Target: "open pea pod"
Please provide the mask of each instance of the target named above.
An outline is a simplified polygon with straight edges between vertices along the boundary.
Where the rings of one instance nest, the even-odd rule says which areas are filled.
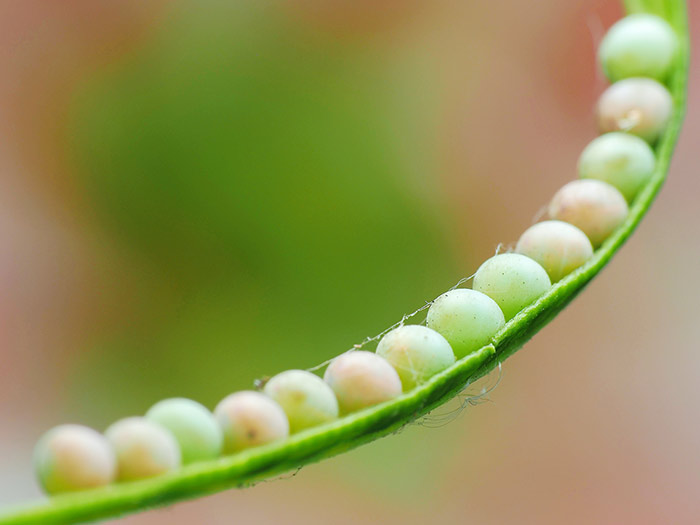
[[[120,484],[75,494],[62,495],[40,502],[10,509],[0,514],[0,525],[19,524],[63,524],[84,522],[118,516],[249,484],[343,452],[392,433],[458,394],[467,385],[488,373],[516,351],[565,307],[605,266],[635,229],[650,206],[666,178],[673,150],[680,131],[685,109],[689,46],[686,9],[684,0],[625,0],[627,12],[651,12],[668,20],[679,36],[679,50],[669,82],[674,105],[671,122],[656,146],[657,164],[653,175],[636,199],[625,222],[595,253],[587,263],[557,283],[544,295],[509,321],[489,345],[466,357],[419,387],[394,400],[344,417],[336,421],[295,435],[284,441],[242,452],[235,455],[188,466],[173,474],[146,480]]]

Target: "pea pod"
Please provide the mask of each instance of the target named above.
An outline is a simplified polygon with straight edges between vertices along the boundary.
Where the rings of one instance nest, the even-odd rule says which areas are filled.
[[[563,309],[598,274],[631,235],[649,208],[664,182],[681,126],[685,109],[689,46],[685,2],[681,0],[626,0],[627,12],[651,12],[667,20],[678,36],[678,49],[666,83],[672,98],[672,109],[668,125],[653,146],[657,161],[653,172],[636,197],[624,222],[604,242],[587,262],[552,286],[536,300],[513,317],[493,338],[491,343],[468,355],[397,398],[300,432],[287,439],[212,461],[204,461],[187,466],[172,474],[74,494],[60,495],[49,500],[9,510],[0,516],[0,525],[35,524],[60,524],[92,521],[139,511],[227,489],[272,476],[341,453],[391,433],[443,403],[463,390],[466,385],[485,375],[514,353]]]

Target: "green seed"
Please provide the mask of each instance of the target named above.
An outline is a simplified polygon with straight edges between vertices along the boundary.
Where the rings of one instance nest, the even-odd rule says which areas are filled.
[[[672,97],[666,88],[657,81],[647,78],[638,78],[634,77],[622,80],[610,86],[600,97],[597,108],[599,129],[603,133],[615,131],[624,131],[638,136],[650,143],[654,143],[665,130],[672,112]]]
[[[494,256],[483,263],[476,273],[473,282],[473,289],[481,292],[492,298],[500,307],[507,322],[524,308],[533,302],[550,288],[551,283],[546,271],[535,261],[523,255],[514,253],[507,253]]]
[[[51,494],[84,490],[108,485],[115,479],[117,466],[114,451],[105,437],[93,429],[81,425],[67,424],[55,427],[41,437],[34,450],[34,467],[40,484],[46,493]]]
[[[466,289],[456,289],[447,292],[435,299],[427,314],[427,326],[441,334],[450,344],[457,359],[462,358],[485,346],[505,323],[504,315],[496,302],[488,296],[478,291]]]
[[[624,221],[628,213],[628,205],[622,194],[614,187],[604,182],[593,179],[583,179],[569,182],[557,192],[550,203],[548,210],[549,216],[553,219],[564,221],[576,226],[586,234],[594,248],[600,246]]]
[[[273,377],[265,385],[264,392],[281,406],[288,418],[291,432],[295,433],[308,428],[334,420],[338,417],[339,407],[333,391],[321,378],[309,372],[301,370],[288,370]]]
[[[224,452],[229,453],[281,440],[289,436],[289,423],[285,413],[280,405],[262,393],[251,391],[240,391],[232,394],[223,399],[217,406],[214,413],[224,435]]]
[[[655,167],[655,156],[653,150],[645,141],[638,137],[630,134],[619,132],[611,132],[598,137],[588,144],[579,158],[578,169],[580,177],[596,179],[609,183],[621,192],[628,202],[632,201],[639,191],[648,181],[652,175]]]
[[[173,398],[158,402],[148,411],[145,418],[161,425],[172,433],[177,441],[181,451],[183,464],[187,464],[197,461],[216,458],[221,453],[223,438],[222,433],[214,417],[207,408],[193,400],[182,398]]]
[[[516,251],[538,262],[546,271],[553,283],[558,281],[585,263],[593,254],[593,248],[586,234],[578,228],[568,223],[556,220],[549,220],[535,224],[524,232],[517,243]]]
[[[181,463],[181,454],[177,441],[171,432],[153,421],[140,417],[130,417],[119,421],[111,425],[105,433],[116,453],[118,468],[118,480],[127,481],[152,477],[177,469]]]
[[[364,351],[351,351],[337,357],[330,363],[324,375],[324,379],[335,393],[342,413],[348,413],[381,403],[397,397],[402,394],[402,384],[399,376],[390,363],[375,353]]]
[[[408,391],[455,363],[454,352],[446,339],[434,330],[420,325],[406,325],[397,328],[388,333],[382,338],[377,347],[376,353],[387,360],[397,372],[403,385],[403,391]]]
[[[663,82],[668,76],[678,45],[676,34],[670,25],[662,18],[649,14],[633,14],[622,19],[612,26],[601,43],[598,55],[601,64],[608,78],[612,82],[631,77],[650,77]]]

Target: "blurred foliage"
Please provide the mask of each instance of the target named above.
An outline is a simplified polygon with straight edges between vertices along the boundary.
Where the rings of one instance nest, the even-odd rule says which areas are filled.
[[[126,283],[129,311],[94,337],[71,380],[72,409],[103,424],[124,413],[141,412],[161,396],[191,396],[211,405],[230,391],[250,387],[253,378],[291,367],[304,368],[324,360],[379,331],[454,282],[459,275],[448,240],[449,228],[438,218],[441,201],[434,172],[435,102],[430,93],[410,91],[428,71],[420,59],[405,63],[353,42],[315,34],[266,5],[213,5],[175,9],[153,38],[128,59],[90,76],[75,95],[69,131],[70,148],[88,204],[98,219],[102,237],[118,241],[120,250],[143,262],[145,278]]]

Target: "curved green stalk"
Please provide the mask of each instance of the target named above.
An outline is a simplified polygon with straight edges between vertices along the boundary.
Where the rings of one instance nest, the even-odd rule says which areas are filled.
[[[602,245],[588,263],[553,286],[546,294],[507,323],[490,344],[462,360],[421,386],[393,401],[367,409],[326,425],[297,434],[282,442],[250,450],[231,456],[186,467],[174,474],[147,480],[115,485],[82,493],[59,496],[42,502],[13,509],[0,516],[0,525],[35,524],[63,524],[83,522],[117,516],[248,484],[334,455],[392,433],[456,395],[469,384],[486,374],[515,352],[571,301],[602,269],[632,233],[650,206],[665,180],[674,147],[680,131],[685,108],[689,45],[685,2],[681,0],[625,0],[628,12],[648,11],[664,17],[676,28],[680,41],[679,56],[669,83],[674,102],[674,112],[667,130],[656,147],[657,163],[655,172],[634,203],[624,225]]]

